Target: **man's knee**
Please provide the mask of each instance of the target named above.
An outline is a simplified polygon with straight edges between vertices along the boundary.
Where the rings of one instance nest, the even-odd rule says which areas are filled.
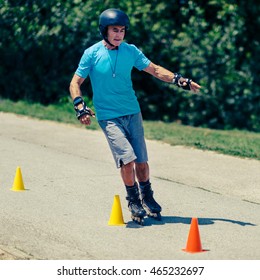
[[[121,165],[121,168],[127,170],[133,170],[134,168],[134,161],[132,161],[130,162],[126,164],[125,165],[122,161]]]
[[[148,168],[148,163],[146,162],[142,163],[135,163],[136,167],[136,169],[137,169],[141,172],[145,172]]]
[[[147,162],[143,162],[145,163],[136,163],[135,168],[136,166],[136,174],[139,182],[143,182],[148,180],[149,178],[149,167]]]

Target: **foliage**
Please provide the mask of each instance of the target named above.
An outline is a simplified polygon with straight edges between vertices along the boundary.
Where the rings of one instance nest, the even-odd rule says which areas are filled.
[[[0,0],[0,54],[0,88],[1,96],[15,100],[23,99],[44,104],[56,103],[68,96],[69,83],[84,50],[100,39],[98,28],[98,16],[104,10],[111,7],[120,8],[130,15],[131,27],[126,39],[130,43],[137,45],[153,62],[171,70],[192,78],[202,85],[201,95],[193,95],[157,80],[144,72],[133,71],[133,83],[140,101],[144,117],[151,120],[176,121],[195,126],[205,126],[213,128],[236,128],[260,131],[260,111],[259,54],[260,50],[258,28],[259,30],[259,5],[255,5],[253,0],[223,0],[195,1],[181,0],[101,0],[90,1],[70,0]],[[92,93],[90,81],[86,80],[83,93],[91,98]]]

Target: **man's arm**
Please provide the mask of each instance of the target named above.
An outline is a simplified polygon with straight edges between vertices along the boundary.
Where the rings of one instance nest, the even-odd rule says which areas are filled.
[[[151,62],[148,67],[144,69],[144,71],[165,82],[172,83],[173,83],[173,81],[176,77],[174,73],[162,67]],[[196,83],[192,81],[191,81],[190,85],[190,89],[194,92],[198,92],[201,87]],[[181,76],[180,80],[181,84],[182,82],[184,87],[185,86],[187,85],[186,79],[182,77]]]
[[[80,90],[81,85],[84,81],[85,79],[75,74],[74,75],[71,81],[69,89],[72,100],[73,100],[77,97],[80,96],[82,96],[81,89]]]
[[[174,77],[174,73],[162,67],[151,62],[148,67],[144,69],[144,71],[163,81],[166,82],[171,83]]]
[[[75,73],[71,81],[69,89],[71,97],[73,101],[73,102],[78,99],[80,100],[80,96],[82,98],[82,93],[80,88],[85,79],[81,77],[76,74]],[[87,111],[90,113],[84,114],[83,112],[82,117],[80,113],[79,119],[81,123],[86,125],[90,125],[91,123],[90,115],[93,117],[95,117],[95,115],[93,111],[89,108],[87,108]],[[82,112],[82,109],[86,108],[83,99],[82,100],[82,101],[78,102],[78,105],[76,105],[76,109],[81,110],[80,112]]]

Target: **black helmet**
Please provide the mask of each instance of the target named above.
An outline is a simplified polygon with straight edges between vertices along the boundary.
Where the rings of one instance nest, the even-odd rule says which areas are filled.
[[[126,32],[130,25],[130,22],[128,16],[122,11],[118,9],[110,8],[112,9],[108,9],[102,12],[99,18],[99,29],[102,36],[106,41],[110,44],[107,40],[107,27],[111,25],[125,26],[125,28]]]

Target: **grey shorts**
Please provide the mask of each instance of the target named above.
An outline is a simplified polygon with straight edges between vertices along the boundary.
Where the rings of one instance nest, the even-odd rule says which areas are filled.
[[[118,168],[133,161],[140,163],[147,162],[148,160],[146,145],[144,137],[144,131],[142,121],[142,117],[141,112],[137,114],[129,115],[108,120],[104,120],[98,121],[107,139],[117,167]]]

